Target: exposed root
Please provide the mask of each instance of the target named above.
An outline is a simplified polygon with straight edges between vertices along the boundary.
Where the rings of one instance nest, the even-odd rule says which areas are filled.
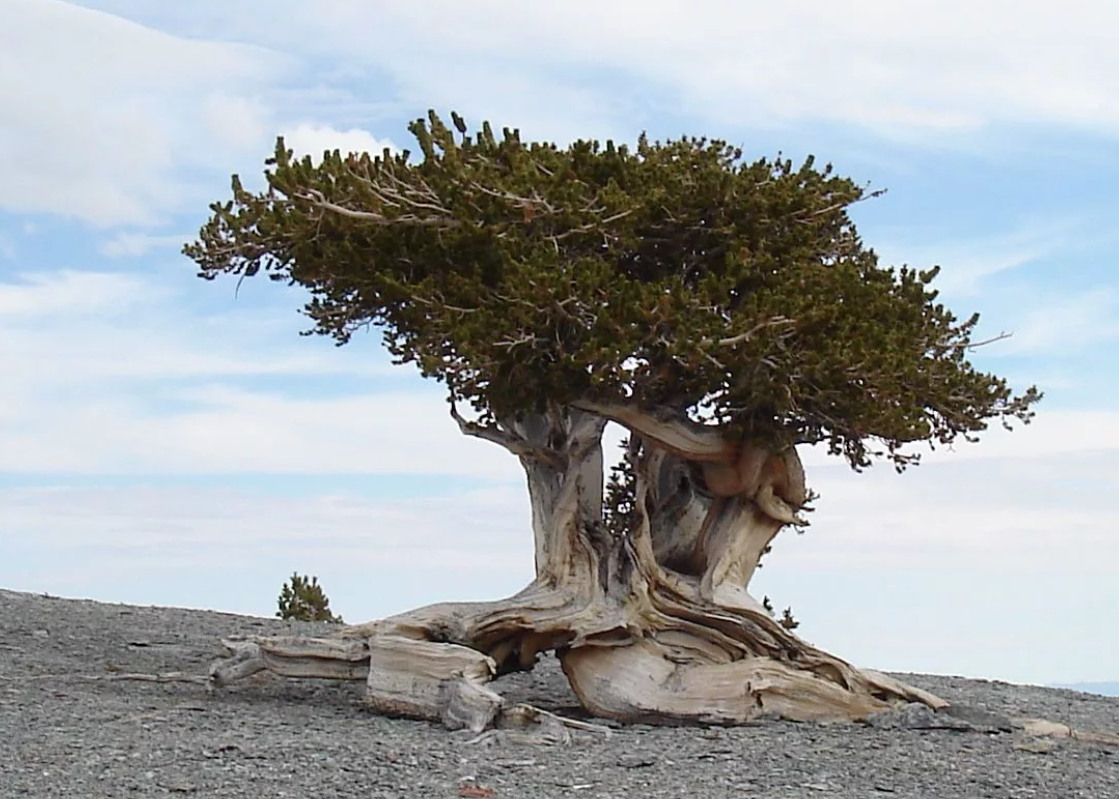
[[[466,730],[480,734],[488,730],[514,739],[569,742],[568,728],[601,732],[607,728],[561,717],[530,705],[510,705],[487,685],[498,675],[497,662],[479,650],[453,643],[425,640],[382,632],[363,639],[266,637],[223,641],[232,656],[212,664],[209,678],[217,687],[265,670],[284,677],[366,680],[365,702],[378,713],[438,722],[450,730]]]
[[[797,639],[761,610],[710,605],[694,582],[662,574],[663,582],[635,594],[621,607],[600,596],[578,597],[548,589],[529,590],[501,602],[433,606],[367,625],[342,629],[333,638],[260,638],[224,641],[232,656],[211,666],[211,680],[221,686],[263,670],[289,677],[366,680],[366,703],[378,713],[436,721],[451,730],[507,729],[516,713],[489,685],[504,670],[530,669],[540,651],[556,651],[576,695],[592,715],[629,722],[688,722],[742,724],[763,716],[796,720],[861,719],[897,704],[920,702],[937,710],[948,705],[940,698],[875,672],[864,672]]]
[[[1067,725],[1042,719],[1018,717],[1011,720],[1023,727],[1025,734],[1036,739],[1064,739],[1075,740],[1112,749],[1119,749],[1119,734],[1114,733],[1083,731],[1072,728]]]
[[[506,741],[516,743],[543,744],[571,744],[571,730],[600,734],[608,739],[613,733],[609,727],[564,717],[524,703],[506,708],[500,715],[495,727],[479,734],[468,740],[467,744],[489,743],[496,741]]]
[[[502,671],[530,667],[538,652],[555,650],[577,698],[592,715],[632,723],[695,723],[735,725],[761,718],[781,718],[800,721],[864,720],[888,710],[918,703],[934,712],[947,710],[949,703],[933,694],[872,670],[861,670],[798,639],[763,612],[748,608],[712,606],[694,581],[662,571],[620,605],[593,591],[584,595],[535,585],[506,601],[432,606],[378,622],[345,628],[328,638],[265,637],[224,642],[232,655],[210,667],[213,685],[223,685],[264,670],[283,676],[365,680],[367,705],[383,714],[430,720],[450,729],[473,732],[472,742],[567,743],[572,729],[607,733],[606,728],[560,717],[529,705],[509,705],[490,685]],[[1063,737],[1106,746],[1119,746],[1119,736],[1074,731],[1065,726],[1030,720],[1021,724],[1032,739]]]
[[[903,697],[909,701],[919,703],[936,710],[941,710],[950,706],[947,701],[929,692],[876,671],[864,668],[859,671],[872,688],[883,694],[891,694]]]
[[[476,650],[455,644],[421,641],[390,635],[379,635],[368,640],[369,652],[366,701],[373,710],[392,716],[403,716],[441,722],[448,730],[463,729],[480,732],[490,727],[503,708],[504,700],[486,685],[496,677],[497,669],[493,659]]]

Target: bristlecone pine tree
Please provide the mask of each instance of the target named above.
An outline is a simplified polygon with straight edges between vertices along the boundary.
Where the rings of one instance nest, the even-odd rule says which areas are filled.
[[[636,148],[581,141],[567,147],[523,141],[515,130],[496,137],[488,124],[471,136],[456,114],[451,129],[434,113],[410,125],[421,153],[327,154],[319,165],[277,144],[263,193],[249,192],[235,175],[232,201],[215,204],[198,240],[184,248],[205,277],[259,275],[308,289],[311,331],[345,344],[360,327],[375,326],[394,357],[446,385],[451,415],[464,433],[503,447],[519,459],[527,475],[537,577],[517,595],[490,602],[440,604],[353,627],[325,639],[266,638],[227,643],[233,656],[212,667],[218,685],[265,668],[281,675],[365,680],[372,708],[482,730],[515,715],[486,683],[501,673],[532,668],[538,654],[554,650],[579,700],[593,715],[634,722],[744,723],[764,713],[792,719],[861,718],[904,701],[944,707],[939,698],[816,649],[772,617],[748,590],[761,556],[785,526],[801,526],[809,493],[796,447],[820,444],[858,470],[883,459],[901,470],[918,458],[906,445],[972,440],[991,423],[1029,422],[1038,391],[1015,394],[1003,379],[979,371],[967,360],[978,316],[960,320],[939,303],[932,284],[939,269],[884,268],[857,233],[847,211],[870,194],[855,182],[809,160],[744,160],[740,149],[717,140],[638,141]],[[629,429],[627,453],[620,470],[605,481],[601,437],[608,421]]]

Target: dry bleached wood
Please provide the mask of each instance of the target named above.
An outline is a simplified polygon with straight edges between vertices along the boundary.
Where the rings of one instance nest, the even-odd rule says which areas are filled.
[[[327,638],[264,638],[226,642],[232,656],[213,665],[212,680],[219,686],[263,670],[284,676],[366,680],[366,702],[377,712],[436,721],[452,729],[501,729],[515,713],[488,684],[503,672],[532,668],[540,652],[555,651],[578,698],[592,715],[624,721],[739,724],[768,715],[800,720],[864,718],[898,703],[919,702],[937,709],[947,704],[931,694],[854,666],[810,646],[776,623],[747,590],[764,550],[784,525],[803,523],[797,514],[808,495],[796,450],[775,452],[723,437],[717,430],[633,407],[590,405],[503,421],[483,436],[518,455],[527,475],[536,548],[536,580],[518,595],[494,602],[440,604],[341,630]],[[601,435],[607,419],[626,425],[638,442],[636,524],[620,534],[603,524]],[[458,418],[466,433],[481,432]]]

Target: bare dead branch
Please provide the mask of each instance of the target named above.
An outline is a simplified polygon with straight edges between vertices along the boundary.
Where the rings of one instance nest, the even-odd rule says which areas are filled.
[[[799,223],[806,224],[812,219],[821,216],[826,215],[834,211],[839,210],[852,203],[848,200],[844,200],[833,204],[803,216],[797,217],[796,220]]]
[[[541,338],[529,333],[527,333],[515,339],[506,339],[494,342],[494,346],[505,348],[507,350],[511,350],[515,347],[529,344],[533,344],[539,341],[544,341]]]
[[[756,325],[746,332],[730,337],[724,338],[717,341],[720,346],[732,346],[750,340],[757,332],[768,327],[787,326],[795,325],[795,321],[782,316],[778,316]]]
[[[451,305],[441,301],[437,303],[436,301],[414,294],[411,294],[411,299],[416,302],[425,305],[433,307],[437,305],[441,308],[449,310],[458,313],[466,314],[478,312],[479,308],[468,308]]]
[[[966,348],[969,352],[996,342],[1010,338],[1013,336],[1013,332],[1000,332],[1000,334],[981,341],[968,344]]]
[[[530,208],[534,210],[539,207],[549,214],[554,214],[562,209],[557,209],[534,191],[532,197],[526,197],[506,191],[498,191],[485,186],[473,180],[469,185],[474,189],[486,195],[509,202],[513,206],[519,208]]]
[[[555,235],[551,237],[552,242],[556,242],[569,236],[579,233],[583,233],[596,230],[607,224],[625,217],[633,213],[630,209],[613,215],[604,219],[591,223],[586,224]]]
[[[395,224],[451,228],[460,227],[462,223],[455,219],[437,216],[419,216],[410,214],[397,217],[390,217],[377,212],[352,209],[327,200],[323,194],[316,190],[309,190],[306,194],[294,194],[295,198],[309,202],[319,209],[350,218],[373,222],[382,225]]]

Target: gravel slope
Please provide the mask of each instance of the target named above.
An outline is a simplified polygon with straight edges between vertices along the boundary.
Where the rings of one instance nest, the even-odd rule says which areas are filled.
[[[282,680],[264,674],[210,695],[200,685],[81,679],[79,675],[179,671],[202,675],[221,650],[220,636],[312,632],[321,627],[219,613],[65,600],[0,590],[0,797],[221,797],[455,797],[472,784],[492,788],[494,797],[982,797],[1119,798],[1119,751],[1064,740],[1044,754],[1015,749],[1019,734],[770,722],[735,729],[622,727],[606,737],[579,732],[570,747],[527,744],[506,739],[478,743],[430,724],[378,717],[362,708],[361,685]],[[1068,691],[925,675],[902,675],[956,703],[1002,715],[1043,717],[1082,729],[1119,732],[1119,700]],[[575,701],[554,661],[546,660],[534,673],[501,680],[498,689],[513,699],[576,715]]]

